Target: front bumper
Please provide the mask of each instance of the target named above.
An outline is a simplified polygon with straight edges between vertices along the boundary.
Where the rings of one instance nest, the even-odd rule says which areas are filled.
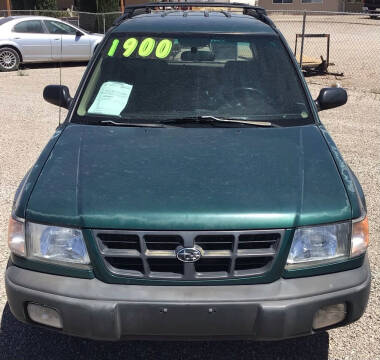
[[[367,304],[370,287],[370,269],[366,258],[363,265],[357,269],[325,275],[293,279],[281,279],[269,284],[216,286],[155,286],[106,284],[96,279],[86,279],[72,278],[40,273],[20,268],[10,264],[6,272],[6,290],[11,311],[18,320],[31,323],[26,313],[26,304],[31,302],[49,306],[56,309],[61,316],[63,324],[62,332],[71,335],[102,340],[117,340],[126,338],[173,339],[232,339],[277,340],[315,333],[312,327],[313,316],[323,306],[343,303],[347,304],[347,315],[342,325],[350,323],[361,317]]]

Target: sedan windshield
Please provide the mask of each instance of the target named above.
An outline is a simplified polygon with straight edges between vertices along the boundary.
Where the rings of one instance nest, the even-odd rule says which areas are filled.
[[[150,122],[211,116],[219,118],[274,122],[295,125],[302,125],[313,122],[306,95],[295,67],[278,36],[259,35],[241,36],[232,35],[184,36],[169,35],[165,36],[124,34],[116,34],[105,44],[83,91],[72,121],[89,123],[114,117],[119,121]]]
[[[5,18],[0,18],[0,25],[2,25],[6,23],[15,19],[16,18],[10,17],[3,17]]]

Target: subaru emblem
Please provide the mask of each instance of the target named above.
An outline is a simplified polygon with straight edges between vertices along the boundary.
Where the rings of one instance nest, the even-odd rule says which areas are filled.
[[[178,260],[179,260],[186,263],[190,263],[195,262],[199,260],[201,256],[201,252],[198,249],[194,248],[182,248],[178,250],[176,254]]]

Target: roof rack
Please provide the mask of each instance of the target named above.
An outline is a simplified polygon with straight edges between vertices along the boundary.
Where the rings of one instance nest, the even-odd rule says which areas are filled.
[[[257,6],[253,6],[243,3],[211,2],[203,2],[200,1],[196,2],[156,2],[136,5],[126,6],[125,10],[123,15],[117,19],[115,21],[113,25],[116,26],[123,22],[125,20],[127,20],[135,16],[140,15],[146,13],[151,13],[152,10],[165,10],[165,8],[174,8],[178,9],[192,7],[205,7],[214,8],[218,7],[223,8],[227,8],[242,9],[244,15],[251,16],[267,24],[273,28],[275,28],[273,21],[268,17],[265,9]]]

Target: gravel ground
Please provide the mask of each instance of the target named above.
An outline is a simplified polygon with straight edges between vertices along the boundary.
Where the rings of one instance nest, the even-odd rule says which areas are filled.
[[[0,335],[0,359],[14,360],[29,359],[110,359],[115,357],[133,359],[151,358],[158,359],[255,359],[380,359],[380,317],[379,248],[377,235],[380,225],[380,200],[378,193],[380,186],[379,166],[380,162],[380,122],[379,111],[380,99],[373,85],[379,86],[379,76],[375,81],[365,72],[349,79],[337,80],[332,76],[308,78],[312,94],[316,96],[320,88],[338,81],[349,87],[349,101],[347,106],[321,113],[321,117],[347,161],[357,175],[363,186],[367,197],[370,225],[371,243],[369,252],[373,278],[370,301],[367,311],[361,320],[350,326],[330,331],[316,336],[273,343],[233,342],[214,343],[208,342],[185,343],[181,342],[135,342],[109,343],[89,341],[69,337],[19,323],[12,316],[7,305],[4,287],[4,273],[8,257],[6,242],[7,223],[15,190],[26,171],[31,167],[58,124],[58,108],[44,102],[41,96],[44,86],[59,81],[58,70],[52,65],[41,65],[16,73],[0,73],[0,259],[0,307],[3,311]],[[69,86],[74,93],[85,67],[72,65],[63,68],[63,83]],[[374,38],[378,33],[366,33],[367,38]]]

